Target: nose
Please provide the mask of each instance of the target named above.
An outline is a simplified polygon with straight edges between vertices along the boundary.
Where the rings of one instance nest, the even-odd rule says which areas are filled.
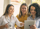
[[[34,12],[33,10],[32,12]]]
[[[13,8],[12,11],[14,11]]]
[[[24,8],[24,10],[25,10],[25,9]]]

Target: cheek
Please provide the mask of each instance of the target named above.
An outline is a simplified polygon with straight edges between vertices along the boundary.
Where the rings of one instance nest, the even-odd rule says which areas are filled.
[[[8,14],[9,13],[12,11],[8,10]]]
[[[26,9],[26,13],[28,10],[29,9]]]
[[[23,9],[20,10],[23,11]]]
[[[9,10],[9,13],[12,13],[12,10]]]
[[[35,13],[36,15],[36,12]]]
[[[14,13],[14,10],[13,11]]]
[[[12,10],[9,11],[12,12]]]

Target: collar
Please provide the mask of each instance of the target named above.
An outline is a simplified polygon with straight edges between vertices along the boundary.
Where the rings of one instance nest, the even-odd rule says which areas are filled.
[[[33,19],[32,16],[32,15],[29,17]],[[36,19],[36,15],[34,19],[35,20]]]

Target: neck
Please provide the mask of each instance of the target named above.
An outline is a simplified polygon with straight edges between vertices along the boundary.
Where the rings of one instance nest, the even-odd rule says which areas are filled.
[[[25,16],[24,12],[22,15]]]
[[[34,20],[35,16],[35,15],[33,15],[32,17]]]
[[[10,18],[11,18],[11,14],[8,14]]]

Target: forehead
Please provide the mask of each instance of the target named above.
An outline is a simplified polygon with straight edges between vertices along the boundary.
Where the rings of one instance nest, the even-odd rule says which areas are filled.
[[[26,7],[28,6],[22,5],[22,7]]]
[[[15,8],[12,6],[10,6],[10,8]]]
[[[31,9],[35,9],[35,7],[33,6],[31,6]]]

